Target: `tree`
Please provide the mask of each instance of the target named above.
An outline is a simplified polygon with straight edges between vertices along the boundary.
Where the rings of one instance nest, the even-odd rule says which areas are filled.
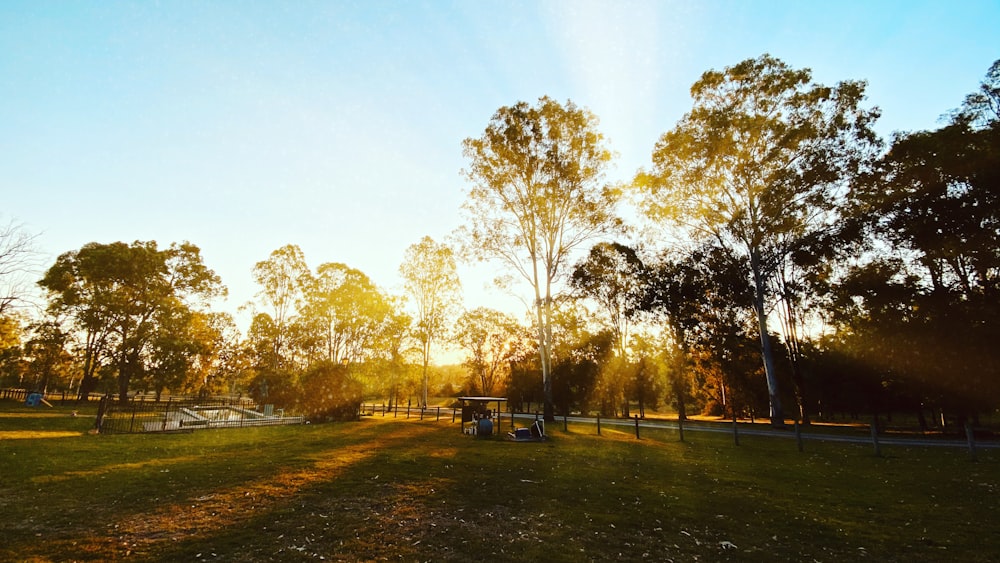
[[[289,327],[302,293],[304,285],[308,283],[309,273],[303,253],[297,245],[288,244],[272,252],[267,260],[256,263],[252,271],[254,281],[261,286],[261,291],[257,294],[259,299],[272,310],[270,320],[274,326],[271,359],[277,363],[271,367],[276,369],[284,366],[287,360],[285,348],[289,337]]]
[[[654,221],[670,221],[696,240],[708,239],[748,264],[754,291],[753,309],[757,319],[763,362],[770,395],[772,425],[783,425],[783,414],[768,327],[770,298],[769,283],[784,247],[778,240],[784,235],[805,235],[816,226],[834,220],[833,209],[844,186],[872,156],[878,144],[871,127],[879,111],[861,108],[866,84],[849,80],[830,87],[812,83],[809,69],[796,70],[767,54],[718,71],[706,71],[691,89],[695,105],[672,130],[662,135],[653,152],[653,173],[641,173],[635,182],[643,197],[643,212]]]
[[[192,370],[195,358],[207,343],[202,342],[196,332],[196,324],[195,313],[186,308],[177,308],[171,311],[165,311],[159,315],[158,322],[150,343],[148,357],[142,372],[144,386],[152,387],[158,401],[164,390],[169,389],[173,391],[190,390],[198,387],[188,379],[193,375]]]
[[[195,353],[190,366],[189,386],[200,395],[206,396],[223,392],[233,392],[240,383],[246,369],[242,362],[239,349],[240,333],[231,315],[227,313],[198,311],[192,316],[189,330],[190,338],[196,345],[194,349]]]
[[[919,391],[913,402],[934,404],[963,416],[994,408],[1000,403],[1000,368],[994,346],[1000,335],[1000,112],[1000,61],[996,61],[978,91],[968,96],[962,108],[954,113],[951,122],[936,130],[899,134],[872,174],[857,182],[850,195],[847,216],[856,235],[860,265],[852,269],[836,290],[839,295],[833,316],[844,335],[841,340],[856,357],[872,360],[886,380],[905,377],[910,387]]]
[[[312,341],[321,347],[324,359],[337,363],[365,361],[381,354],[388,354],[383,341],[395,327],[396,308],[394,300],[377,287],[365,273],[341,263],[324,263],[319,266],[315,276],[311,276],[306,284],[303,304],[299,321],[308,327],[302,330],[315,330],[320,332]]]
[[[55,320],[46,320],[30,325],[31,337],[24,345],[24,356],[30,367],[29,371],[34,377],[34,390],[45,393],[52,384],[59,383],[65,385],[72,377],[70,373],[73,367],[73,358],[66,348],[69,336]]]
[[[509,376],[510,364],[517,350],[522,329],[515,319],[509,315],[493,309],[481,307],[463,313],[456,322],[454,339],[468,354],[464,363],[470,373],[474,386],[469,390],[476,389],[484,395],[491,395],[495,388],[503,384]]]
[[[34,244],[37,235],[28,234],[21,225],[11,221],[4,225],[0,226],[0,317],[7,315],[14,306],[23,299],[26,292],[27,279],[29,275],[36,274],[35,267],[36,252]]]
[[[481,137],[465,139],[463,147],[470,166],[463,172],[471,184],[463,209],[468,225],[460,234],[467,252],[478,259],[498,259],[512,268],[531,285],[538,332],[538,347],[545,399],[545,419],[554,421],[551,374],[551,309],[555,287],[573,253],[580,245],[621,225],[612,213],[620,194],[602,183],[604,170],[611,158],[594,115],[569,101],[564,105],[543,96],[533,108],[524,102],[498,109]]]
[[[729,253],[717,247],[708,246],[676,257],[665,254],[647,267],[647,283],[643,309],[657,319],[662,319],[668,341],[665,345],[664,359],[679,416],[685,416],[696,372],[718,375],[722,404],[725,404],[725,387],[734,387],[742,368],[737,359],[746,339],[747,326],[752,323],[749,315],[752,296],[745,264],[733,260]]]
[[[155,242],[136,241],[130,245],[120,242],[110,244],[88,243],[79,250],[63,253],[38,284],[48,291],[50,312],[55,315],[66,315],[80,332],[84,333],[87,342],[84,374],[80,393],[83,398],[96,386],[95,376],[104,360],[112,363],[118,371],[118,389],[121,400],[125,402],[132,377],[144,373],[153,340],[161,323],[177,310],[191,307],[225,292],[217,275],[202,263],[199,249],[191,243],[172,244],[168,249],[160,250]]]
[[[425,236],[421,241],[410,246],[407,250],[399,270],[404,282],[405,291],[415,304],[416,312],[414,319],[416,337],[421,346],[423,371],[422,407],[426,408],[428,401],[428,376],[427,371],[431,353],[432,344],[446,333],[448,324],[461,305],[461,287],[457,272],[453,251],[447,245],[436,243],[430,236]]]
[[[350,375],[347,366],[324,360],[313,365],[302,375],[299,408],[311,421],[342,421],[357,420],[363,397],[363,386]]]
[[[994,61],[977,91],[968,95],[963,104],[954,117],[953,122],[958,123],[965,123],[971,126],[988,128],[1000,123],[1000,59]]]
[[[23,375],[22,348],[23,330],[21,319],[16,315],[0,315],[0,386],[21,385]]]
[[[615,339],[615,350],[619,357],[626,358],[630,322],[639,311],[644,295],[644,266],[634,250],[622,244],[601,242],[592,247],[586,259],[577,264],[570,279],[571,286],[582,295],[593,299],[601,306],[610,323],[610,327]]]

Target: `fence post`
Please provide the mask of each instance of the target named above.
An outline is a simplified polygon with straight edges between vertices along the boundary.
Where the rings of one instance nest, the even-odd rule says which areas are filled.
[[[597,426],[597,433],[600,437],[601,433],[600,414],[600,413],[598,411],[596,420]]]
[[[104,416],[106,411],[107,405],[104,398],[102,398],[99,403],[97,416],[95,422],[95,428],[99,434],[102,432],[102,425]]]
[[[794,428],[797,445],[798,452],[803,452],[804,450],[803,442],[801,432],[800,425],[797,419],[794,423]]]
[[[134,422],[136,415],[136,411],[138,406],[137,402],[133,400],[133,404],[132,415],[130,420],[129,433],[133,433]]]
[[[678,418],[679,441],[684,442],[684,418],[679,413]]]
[[[965,430],[968,443],[968,447],[970,456],[970,460],[974,462],[978,461],[975,443],[973,430],[971,424],[967,421],[965,424]]]
[[[424,417],[424,412],[426,408],[425,404],[420,407],[420,420],[422,421]]]
[[[634,415],[635,429],[636,439],[640,439],[639,417],[637,413],[636,415]]]
[[[568,417],[566,413],[564,413],[564,432],[568,432]]]
[[[881,453],[880,446],[878,438],[878,414],[873,415],[873,420],[870,426],[871,435],[874,448],[874,453],[876,457],[881,457]]]
[[[735,412],[734,412],[732,420],[733,435],[734,439],[734,443],[737,447],[740,445],[739,440],[738,427],[737,418]]]

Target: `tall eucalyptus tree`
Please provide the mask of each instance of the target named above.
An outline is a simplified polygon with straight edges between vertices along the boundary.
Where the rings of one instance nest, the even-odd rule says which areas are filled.
[[[812,83],[809,69],[796,70],[768,54],[719,70],[706,71],[690,90],[695,103],[674,128],[662,135],[653,152],[653,171],[638,175],[635,184],[643,196],[642,209],[650,219],[674,224],[696,240],[708,239],[748,264],[754,290],[753,309],[756,315],[774,425],[783,425],[783,415],[767,320],[773,295],[768,288],[785,248],[781,237],[801,236],[835,219],[834,209],[846,185],[873,156],[879,142],[871,127],[879,111],[862,107],[866,83],[848,80],[831,87]]]
[[[533,291],[533,306],[538,328],[537,342],[543,381],[546,420],[554,420],[551,373],[552,307],[555,286],[568,267],[574,251],[587,241],[610,232],[620,225],[613,210],[621,194],[603,183],[604,171],[612,157],[603,136],[597,129],[597,117],[569,101],[565,105],[543,96],[534,107],[524,102],[502,107],[495,112],[482,136],[465,140],[463,144],[469,167],[463,172],[471,184],[463,209],[467,226],[459,233],[466,251],[477,259],[496,259],[510,267],[529,283]]]
[[[431,237],[426,236],[406,250],[404,260],[399,269],[406,293],[413,302],[417,313],[414,318],[416,339],[420,342],[422,361],[422,406],[426,408],[428,401],[428,365],[430,360],[432,345],[446,334],[449,323],[461,307],[461,287],[453,251],[449,246],[435,242]]]

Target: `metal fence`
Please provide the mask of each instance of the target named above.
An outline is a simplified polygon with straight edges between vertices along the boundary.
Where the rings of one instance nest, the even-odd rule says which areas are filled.
[[[171,397],[165,400],[151,401],[144,398],[130,398],[124,403],[114,396],[107,396],[101,400],[96,421],[96,429],[103,434],[158,432],[176,432],[212,428],[238,428],[276,425],[303,424],[304,418],[297,416],[285,416],[283,409],[277,409],[272,405],[258,405],[250,399],[211,399],[203,400]]]

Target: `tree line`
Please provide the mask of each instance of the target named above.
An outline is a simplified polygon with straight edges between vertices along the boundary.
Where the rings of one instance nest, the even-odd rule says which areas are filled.
[[[261,291],[247,307],[253,320],[243,336],[229,315],[211,311],[210,302],[226,290],[192,243],[92,243],[60,256],[38,283],[47,293],[46,315],[22,323],[6,299],[0,313],[0,362],[5,380],[105,392],[244,393],[330,417],[361,396],[429,400],[432,351],[448,341],[465,351],[464,392],[507,395],[515,407],[539,406],[550,421],[559,412],[599,412],[607,416],[639,414],[670,401],[681,417],[697,412],[806,422],[835,413],[914,413],[924,425],[951,415],[964,420],[1000,407],[996,351],[998,319],[997,275],[1000,258],[1000,60],[992,65],[982,83],[936,130],[898,133],[886,142],[873,131],[880,110],[865,105],[865,81],[846,80],[831,86],[813,83],[811,73],[765,55],[704,73],[691,89],[693,107],[655,144],[650,168],[617,185],[604,178],[613,155],[590,110],[546,97],[497,109],[481,136],[464,140],[467,184],[462,226],[446,244],[427,237],[407,248],[400,270],[405,292],[392,296],[358,270],[334,261],[310,269],[299,247],[287,244],[254,266],[251,273]],[[456,260],[498,260],[511,275],[503,283],[511,287],[519,279],[532,289],[524,319],[485,307],[463,309]],[[645,224],[628,225],[617,208],[626,198],[634,202]],[[17,252],[5,254],[0,263],[17,262]]]

